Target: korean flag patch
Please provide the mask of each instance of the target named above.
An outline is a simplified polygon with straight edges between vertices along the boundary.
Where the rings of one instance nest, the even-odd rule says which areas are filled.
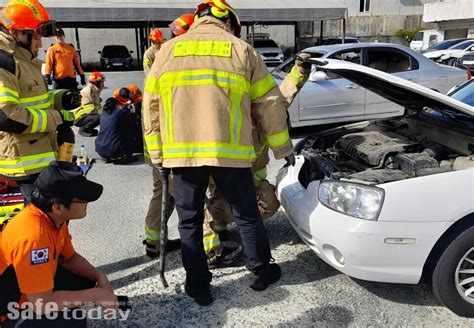
[[[31,265],[36,265],[46,263],[49,261],[49,249],[47,248],[43,248],[41,249],[36,249],[31,251]]]

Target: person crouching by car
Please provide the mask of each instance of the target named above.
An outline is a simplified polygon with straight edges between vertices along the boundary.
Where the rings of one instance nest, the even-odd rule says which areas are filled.
[[[115,164],[126,164],[137,161],[137,159],[133,154],[134,145],[133,144],[134,123],[132,120],[130,113],[130,109],[126,106],[121,106],[116,98],[111,97],[106,100],[101,114],[100,115],[100,130],[95,141],[95,151],[108,163],[112,162]]]

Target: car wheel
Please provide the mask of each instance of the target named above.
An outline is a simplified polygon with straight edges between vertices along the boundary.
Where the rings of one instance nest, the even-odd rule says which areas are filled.
[[[467,317],[474,317],[474,227],[470,227],[464,231],[450,243],[448,247],[443,252],[435,266],[432,276],[432,283],[433,291],[438,300],[456,314]]]

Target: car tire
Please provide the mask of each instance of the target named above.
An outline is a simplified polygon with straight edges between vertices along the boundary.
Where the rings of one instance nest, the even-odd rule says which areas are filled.
[[[446,248],[442,253],[434,268],[432,275],[432,281],[433,293],[441,303],[460,316],[470,317],[474,317],[474,291],[467,296],[463,296],[461,293],[466,291],[474,286],[474,282],[470,283],[461,284],[461,282],[469,278],[474,278],[474,227],[470,227],[457,236]],[[472,273],[462,273],[463,270],[473,270]],[[473,260],[472,263],[465,259]]]

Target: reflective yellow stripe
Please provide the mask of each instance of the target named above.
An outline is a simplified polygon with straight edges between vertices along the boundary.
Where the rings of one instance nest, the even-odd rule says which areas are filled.
[[[291,79],[291,81],[295,86],[300,87],[304,84],[306,80],[305,76],[300,73],[294,66],[290,72],[289,74]]]
[[[30,113],[32,116],[32,118],[31,133],[44,132],[46,131],[47,125],[47,114],[44,110],[28,107],[30,108],[26,108]]]
[[[143,64],[144,66],[151,67],[151,66],[153,63],[153,61],[146,59],[144,59]]]
[[[197,56],[204,56],[225,57],[230,58],[232,53],[232,42],[228,41],[181,41],[175,43],[173,50],[174,57]]]
[[[240,144],[241,129],[243,121],[243,117],[240,105],[241,105],[242,99],[244,94],[235,92],[231,89],[230,94],[231,109],[229,126],[230,136],[230,142],[233,144]]]
[[[282,132],[277,134],[267,136],[267,140],[270,146],[270,147],[274,148],[279,147],[283,145],[289,141],[289,135],[288,130],[286,130]]]
[[[149,135],[144,137],[145,141],[144,146],[148,150],[154,151],[159,150],[161,150],[161,138],[160,134],[156,134],[154,135]]]
[[[0,174],[23,174],[27,171],[41,168],[45,167],[52,161],[56,160],[57,153],[53,152],[46,152],[46,153],[24,156],[18,159],[14,160],[0,160]]]
[[[96,107],[96,105],[94,104],[86,104],[71,112],[75,115],[74,116],[75,121],[79,120],[82,116],[89,114],[99,114],[101,109],[100,107]]]
[[[275,87],[277,86],[277,84],[270,73],[268,73],[264,78],[255,83],[251,85],[250,91],[250,95],[251,101],[253,101],[263,96]]]
[[[51,106],[50,96],[48,92],[37,96],[31,97],[20,98],[20,103],[25,107],[32,107],[38,109],[42,109],[47,108]]]
[[[0,87],[0,102],[13,102],[17,104],[19,104],[20,103],[18,95],[18,92],[12,89],[5,87]]]
[[[174,141],[174,130],[173,126],[172,107],[172,89],[170,88],[163,88],[161,92],[162,97],[163,109],[166,127],[165,134],[166,142],[169,143],[173,143]]]
[[[50,98],[51,106],[54,107],[56,98],[57,95],[62,92],[67,90],[61,89],[56,89],[48,92]]]
[[[160,92],[160,84],[159,80],[150,76],[148,76],[145,83],[144,90],[154,94],[159,94]]]
[[[204,237],[203,239],[204,249],[206,253],[208,253],[213,249],[221,245],[220,239],[218,234],[213,233],[212,235]]]
[[[256,158],[255,152],[253,146],[246,146],[231,144],[210,142],[212,143],[187,143],[163,144],[163,159],[182,158],[223,158],[243,160],[252,160]]]
[[[266,179],[267,175],[267,168],[265,167],[259,170],[254,173],[254,177],[256,181],[262,181]]]
[[[160,232],[152,229],[146,226],[145,227],[145,231],[146,239],[152,241],[159,241],[160,239]]]

